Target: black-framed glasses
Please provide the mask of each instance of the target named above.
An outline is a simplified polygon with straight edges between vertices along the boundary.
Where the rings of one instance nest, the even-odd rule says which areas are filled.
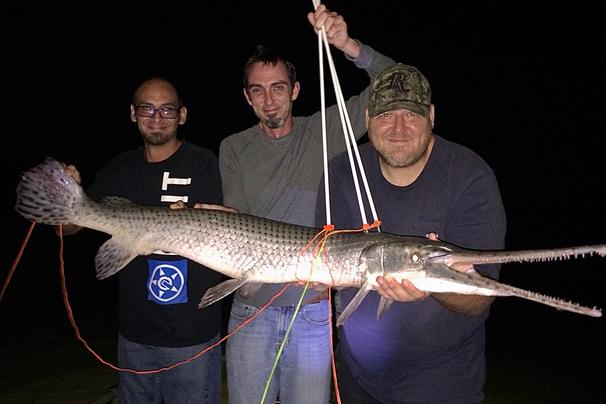
[[[172,107],[167,106],[155,107],[151,105],[135,105],[135,112],[137,116],[144,117],[152,117],[155,115],[156,111],[159,112],[161,118],[166,119],[174,119],[178,117],[180,109]]]

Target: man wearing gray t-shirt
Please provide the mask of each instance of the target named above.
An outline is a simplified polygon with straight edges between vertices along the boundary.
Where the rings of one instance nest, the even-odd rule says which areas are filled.
[[[306,117],[292,116],[292,108],[300,90],[294,65],[271,49],[259,46],[244,67],[244,96],[260,120],[259,124],[223,139],[219,155],[225,205],[244,213],[298,225],[314,226],[316,198],[322,173],[322,111]],[[267,402],[275,402],[276,398],[289,403],[328,403],[330,396],[330,332],[327,293],[309,289],[304,297],[265,396]],[[226,353],[229,399],[231,404],[260,402],[278,353],[304,289],[291,284],[252,321],[228,339]],[[316,30],[324,26],[329,43],[343,52],[357,67],[365,69],[371,78],[395,61],[349,37],[345,19],[321,5],[307,17]],[[230,332],[265,305],[286,285],[280,284],[265,284],[253,293],[245,294],[240,291],[234,296],[229,323]],[[346,150],[338,107],[334,105],[325,110],[328,159]],[[357,139],[366,133],[364,111],[368,101],[368,87],[362,93],[349,99],[345,104]]]

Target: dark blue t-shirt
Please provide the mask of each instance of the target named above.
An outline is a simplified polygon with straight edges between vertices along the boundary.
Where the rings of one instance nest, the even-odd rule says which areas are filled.
[[[477,316],[457,314],[445,308],[432,298],[410,303],[394,302],[380,319],[376,318],[380,296],[372,290],[339,331],[338,357],[346,363],[352,374],[367,392],[386,403],[405,402],[409,403],[426,402],[470,403],[482,400],[485,375],[485,335],[484,324],[489,311]],[[480,249],[504,249],[506,219],[498,185],[492,170],[477,154],[465,147],[435,136],[435,142],[429,159],[423,171],[414,183],[406,187],[394,186],[381,175],[378,153],[368,144],[361,145],[360,152],[382,231],[390,234],[424,236],[429,232],[437,232],[441,240],[467,248]],[[343,154],[330,161],[329,168],[332,222],[336,228],[360,228],[362,224],[347,156]],[[324,194],[322,187],[319,197],[316,225],[321,226],[325,223]],[[344,309],[358,289],[340,291],[340,309]],[[497,278],[499,269],[497,265],[486,265],[475,268]],[[367,205],[366,213],[368,222],[374,221]]]

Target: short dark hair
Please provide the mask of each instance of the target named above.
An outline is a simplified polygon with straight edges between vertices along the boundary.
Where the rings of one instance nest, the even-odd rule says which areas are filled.
[[[176,95],[179,109],[183,104],[182,100],[176,87],[173,81],[166,77],[156,75],[152,75],[147,78],[138,84],[132,95],[131,103],[134,105],[136,102],[136,98],[139,92],[144,85],[150,82],[155,81],[160,81],[166,83],[172,87]]]
[[[252,66],[257,63],[262,63],[265,65],[270,65],[274,66],[280,62],[284,63],[287,70],[288,77],[290,81],[291,87],[297,80],[296,73],[296,69],[293,63],[275,50],[273,48],[259,44],[256,48],[255,52],[248,58],[245,64],[243,74],[243,86],[245,90],[248,88],[248,76]]]

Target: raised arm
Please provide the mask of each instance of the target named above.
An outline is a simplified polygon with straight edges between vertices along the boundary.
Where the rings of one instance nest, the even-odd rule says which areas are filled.
[[[347,24],[345,18],[337,13],[329,10],[322,3],[315,11],[308,14],[308,19],[316,33],[324,26],[328,42],[336,48],[342,51],[347,59],[353,62],[357,67],[365,70],[371,80],[383,70],[396,62],[392,59],[378,52],[371,47],[362,43],[358,40],[350,37]],[[365,111],[368,101],[369,85],[360,93],[347,99],[346,105],[351,121],[352,128],[357,139],[361,138],[366,133],[365,116]],[[327,132],[333,134],[341,133],[342,127],[340,116],[336,104],[326,109],[327,125]],[[340,136],[330,136],[329,141],[329,149],[333,156],[344,150]],[[318,113],[318,123],[320,118]]]
[[[344,18],[336,12],[328,10],[325,5],[321,4],[315,11],[308,14],[308,20],[313,27],[316,33],[324,27],[328,42],[336,48],[344,52],[347,57],[351,59],[357,59],[360,53],[361,45],[362,44],[349,36],[346,22]]]

